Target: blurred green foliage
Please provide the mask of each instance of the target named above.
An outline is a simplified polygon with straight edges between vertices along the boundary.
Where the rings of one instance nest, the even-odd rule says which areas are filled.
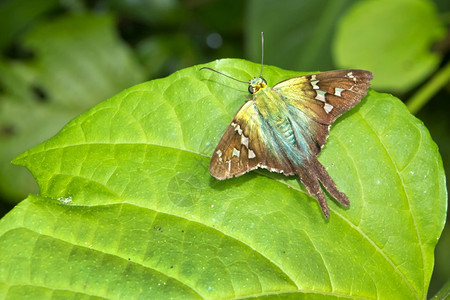
[[[152,0],[130,1],[109,0],[87,1],[76,0],[56,1],[5,0],[0,3],[0,195],[3,214],[30,193],[37,193],[35,181],[25,169],[11,166],[10,162],[15,156],[52,136],[68,121],[96,104],[131,86],[144,81],[168,75],[182,68],[220,58],[235,57],[260,61],[260,32],[265,31],[265,63],[299,71],[313,71],[352,67],[369,69],[375,73],[374,86],[377,91],[392,93],[404,100],[408,106],[427,126],[440,149],[445,169],[450,170],[450,103],[450,67],[450,3],[446,0],[387,0],[379,1],[287,0],[282,3],[266,0],[208,0],[162,1]],[[436,267],[428,295],[432,295],[450,278],[450,264],[447,257],[450,250],[450,234],[447,226],[436,250]]]

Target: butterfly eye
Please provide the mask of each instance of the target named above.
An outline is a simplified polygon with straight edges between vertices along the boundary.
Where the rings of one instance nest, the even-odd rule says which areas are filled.
[[[248,88],[248,90],[250,94],[254,94],[254,87],[251,85],[249,85]]]

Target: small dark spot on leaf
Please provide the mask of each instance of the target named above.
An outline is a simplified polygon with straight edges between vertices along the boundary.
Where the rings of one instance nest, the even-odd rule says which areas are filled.
[[[15,42],[16,43],[13,43],[6,49],[3,52],[5,56],[11,59],[18,60],[31,60],[35,57],[35,53],[30,49],[25,47],[19,43]]]
[[[135,18],[131,18],[124,16],[122,16],[118,21],[118,27],[119,33],[121,37],[128,41],[130,41],[134,44],[136,43],[136,39],[138,35],[148,32],[151,29],[146,22],[143,22]]]
[[[170,266],[171,270],[173,267],[174,266]]]
[[[14,135],[16,132],[15,127],[11,124],[3,124],[0,128],[0,135],[6,137],[8,137]]]
[[[446,36],[442,39],[440,39],[432,44],[430,48],[430,51],[434,53],[441,54],[439,55],[446,53],[450,47],[450,32],[447,31]]]
[[[43,103],[48,101],[48,97],[47,94],[43,88],[39,86],[36,85],[31,87],[33,94],[38,101]]]

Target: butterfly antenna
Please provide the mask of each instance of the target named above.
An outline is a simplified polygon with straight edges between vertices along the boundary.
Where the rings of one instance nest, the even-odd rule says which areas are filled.
[[[261,52],[262,50],[261,63],[261,71],[259,77],[261,77],[262,76],[263,68],[264,51],[264,34],[265,33],[261,32],[261,38],[262,48]]]
[[[242,81],[228,75],[211,68],[207,67],[203,67],[199,69],[201,70],[206,69],[212,71],[229,78],[239,82],[248,84],[248,81]]]

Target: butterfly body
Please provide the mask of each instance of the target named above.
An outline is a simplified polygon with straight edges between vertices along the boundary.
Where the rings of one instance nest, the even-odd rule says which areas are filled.
[[[275,140],[277,145],[280,150],[287,155],[291,162],[296,162],[300,163],[308,156],[312,154],[311,150],[308,144],[311,140],[308,135],[307,125],[305,119],[298,115],[295,110],[277,90],[266,86],[265,88],[254,94],[254,98],[255,104],[260,114],[260,123],[267,123],[265,132],[271,133],[272,137],[267,140]]]
[[[372,72],[360,70],[338,70],[295,77],[281,82],[270,88],[262,77],[253,78],[249,82],[249,91],[254,96],[242,106],[227,129],[213,154],[210,165],[210,174],[221,180],[240,175],[257,168],[265,168],[273,172],[278,172],[287,175],[297,175],[305,186],[309,194],[316,197],[325,216],[329,217],[329,210],[319,182],[323,185],[328,192],[339,202],[346,206],[350,204],[346,195],[338,190],[335,183],[326,170],[316,158],[326,142],[331,124],[343,113],[358,103],[366,94],[372,78]]]

